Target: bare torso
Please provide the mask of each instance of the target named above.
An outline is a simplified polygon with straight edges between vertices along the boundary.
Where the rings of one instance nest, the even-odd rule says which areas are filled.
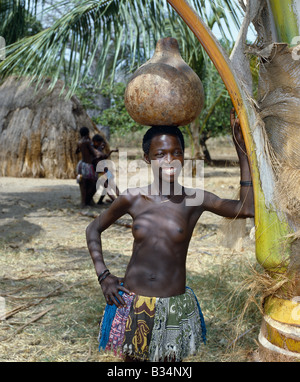
[[[233,218],[254,217],[253,191],[251,185],[247,187],[241,187],[239,200],[223,199],[212,193],[197,189],[196,195],[192,196],[190,191],[196,191],[185,188],[181,195],[176,195],[179,186],[178,177],[184,163],[183,147],[179,138],[173,134],[161,133],[152,137],[150,147],[145,146],[144,159],[146,163],[150,165],[154,176],[153,184],[142,188],[136,189],[134,194],[124,192],[111,204],[110,208],[105,211],[88,226],[86,232],[88,246],[103,293],[108,304],[125,305],[124,301],[117,292],[121,290],[126,293],[132,292],[146,296],[168,297],[184,293],[186,280],[186,260],[189,243],[195,226],[203,211],[208,211],[224,217]],[[118,219],[128,213],[133,218],[132,232],[134,237],[132,256],[129,262],[122,285],[122,278],[110,274],[104,261],[101,240],[102,233]],[[234,109],[231,118],[231,125],[234,130],[237,151],[240,161],[241,181],[250,182],[251,175],[244,142],[239,124],[234,122]],[[153,186],[157,190],[156,194],[151,191]]]
[[[189,244],[195,224],[202,212],[201,210],[186,206],[186,196],[173,196],[170,200],[166,199],[157,203],[155,197],[144,196],[140,195],[136,200],[129,212],[133,219],[132,230],[134,239],[132,256],[127,268],[124,281],[124,286],[135,293],[146,296],[167,297],[184,293],[185,289],[186,269],[186,258]]]
[[[78,142],[78,146],[77,150],[81,152],[82,156],[82,161],[86,163],[92,164],[95,157],[99,155],[96,150],[92,147],[91,140],[88,138],[83,138]]]

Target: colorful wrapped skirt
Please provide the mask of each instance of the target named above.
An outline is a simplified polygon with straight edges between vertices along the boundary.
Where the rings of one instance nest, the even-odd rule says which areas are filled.
[[[97,175],[94,168],[93,164],[87,163],[80,160],[77,165],[76,170],[77,174],[83,175],[82,176],[83,179],[96,180],[98,179]]]
[[[166,361],[177,362],[188,356],[196,353],[200,348],[201,342],[205,342],[206,329],[204,320],[199,303],[194,293],[191,288],[187,287],[185,293],[181,295],[166,298],[150,297],[135,295],[122,294],[122,297],[126,303],[126,307],[118,308],[114,305],[107,305],[100,325],[99,342],[99,350],[112,351],[117,355],[124,357],[127,355],[136,360],[154,362],[164,362]]]

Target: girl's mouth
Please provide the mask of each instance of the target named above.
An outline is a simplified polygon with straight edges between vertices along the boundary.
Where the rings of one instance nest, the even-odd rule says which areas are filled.
[[[177,169],[173,167],[162,167],[162,172],[164,175],[173,176],[177,173],[176,172]]]

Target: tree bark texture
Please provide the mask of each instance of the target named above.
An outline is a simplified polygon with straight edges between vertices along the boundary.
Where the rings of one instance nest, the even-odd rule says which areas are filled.
[[[266,297],[263,302],[263,321],[259,337],[259,359],[267,361],[300,360],[300,324],[299,275],[297,267],[299,263],[299,249],[297,237],[299,209],[298,204],[298,189],[295,175],[299,168],[299,151],[296,147],[299,140],[297,130],[299,115],[298,93],[299,87],[299,60],[287,64],[286,71],[282,73],[282,59],[285,54],[282,50],[278,56],[274,55],[274,49],[280,48],[273,15],[270,9],[270,5],[282,6],[284,2],[264,0],[239,1],[245,12],[245,18],[229,63],[213,37],[185,0],[168,0],[189,26],[209,55],[219,72],[231,97],[240,120],[251,165],[255,197],[256,250],[257,261],[266,269],[266,275],[272,274],[272,287],[257,280],[261,288],[266,288]],[[258,38],[253,49],[262,59],[261,82],[263,79],[265,87],[260,82],[259,101],[253,99],[252,86],[245,54],[246,49],[246,33],[251,21],[258,32]],[[283,170],[292,170],[286,178],[290,181],[286,190],[289,194],[288,201],[277,200],[275,196],[283,183]],[[292,281],[286,269],[286,256],[292,254],[289,269],[292,273]],[[289,1],[295,13],[300,17],[300,12],[296,2]],[[279,297],[275,298],[275,292],[281,292]],[[288,236],[292,236],[293,246]],[[296,75],[291,84],[295,70]],[[280,18],[283,12],[278,12]],[[285,22],[290,23],[289,17]]]
[[[264,122],[266,131],[273,153],[271,158],[276,176],[277,203],[282,211],[288,215],[291,223],[293,221],[293,227],[296,231],[300,229],[300,172],[299,168],[300,162],[300,142],[299,138],[300,124],[300,61],[293,58],[292,49],[285,44],[274,44],[268,59],[261,63],[260,67],[259,96],[258,103],[261,117]]]

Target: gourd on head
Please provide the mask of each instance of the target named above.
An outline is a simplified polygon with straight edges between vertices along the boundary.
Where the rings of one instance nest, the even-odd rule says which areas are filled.
[[[202,109],[204,101],[204,93],[202,83],[196,73],[185,63],[180,54],[177,40],[171,37],[160,39],[157,44],[155,52],[152,58],[135,71],[125,90],[125,106],[130,116],[137,122],[143,125],[154,126],[183,126],[193,121],[200,113]]]

